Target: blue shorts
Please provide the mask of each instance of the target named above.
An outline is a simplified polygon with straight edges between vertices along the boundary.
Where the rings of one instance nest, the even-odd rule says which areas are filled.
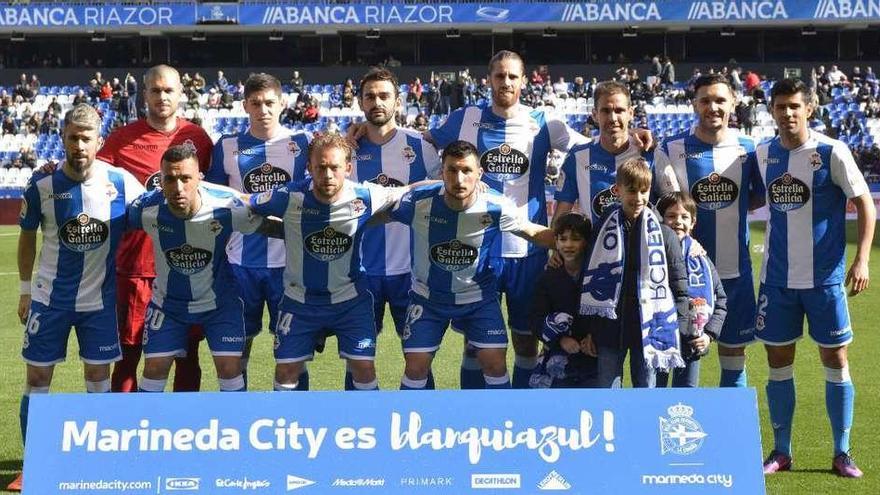
[[[743,347],[755,342],[755,317],[757,309],[752,275],[750,272],[739,277],[728,279],[720,279],[727,297],[727,314],[718,339],[718,343],[726,347]]]
[[[143,344],[145,357],[181,357],[186,356],[190,326],[196,324],[202,325],[212,356],[242,356],[245,340],[244,325],[242,317],[242,309],[243,303],[236,297],[218,301],[216,309],[206,312],[180,315],[167,313],[152,302],[148,306],[145,318]]]
[[[262,326],[264,305],[268,308],[269,316],[269,331],[274,333],[277,322],[278,307],[284,292],[283,274],[284,268],[250,268],[232,264],[232,269],[239,291],[239,296],[242,300],[244,305],[244,318],[245,332],[248,338],[253,337],[260,333]]]
[[[379,276],[365,275],[365,279],[369,290],[373,295],[374,303],[374,315],[377,334],[381,333],[384,321],[384,308],[387,301],[397,334],[401,335],[405,321],[406,312],[409,302],[409,292],[411,285],[411,273],[397,275],[387,276]]]
[[[837,347],[848,344],[852,341],[853,337],[844,285],[840,284],[806,289],[792,289],[768,286],[761,284],[756,321],[756,338],[766,344],[777,346],[788,345],[800,339],[803,334],[804,315],[808,320],[810,337],[821,347]]]
[[[523,335],[531,335],[528,325],[529,313],[532,303],[536,282],[545,269],[548,259],[547,251],[543,251],[524,258],[495,258],[491,260],[498,282],[498,292],[506,294],[506,301],[508,317],[508,325],[512,333]],[[455,324],[456,329],[460,329],[457,320]]]
[[[22,356],[25,362],[34,366],[50,366],[66,360],[68,338],[71,327],[75,328],[82,361],[94,365],[107,364],[121,359],[121,354],[117,324],[117,316],[115,304],[98,311],[82,312],[54,309],[33,300],[25,327],[22,349]]]
[[[374,323],[372,294],[365,291],[353,299],[339,303],[323,305],[299,303],[287,297],[283,297],[279,310],[277,331],[275,332],[274,355],[277,363],[288,363],[312,360],[318,341],[331,334],[337,337],[340,358],[363,360],[374,360],[376,349],[376,331]]]
[[[456,330],[462,332],[469,343],[478,348],[506,348],[508,343],[507,334],[498,300],[494,298],[470,304],[447,304],[432,302],[412,292],[402,337],[404,352],[433,352],[438,350],[450,320],[454,320]]]

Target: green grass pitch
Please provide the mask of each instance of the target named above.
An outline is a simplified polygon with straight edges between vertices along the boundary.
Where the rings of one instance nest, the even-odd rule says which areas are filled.
[[[796,362],[797,406],[793,435],[795,471],[767,478],[767,492],[771,494],[827,494],[838,493],[875,495],[880,493],[880,434],[870,426],[880,420],[880,368],[875,360],[880,343],[880,242],[875,241],[871,262],[871,272],[875,280],[868,292],[850,300],[850,309],[856,336],[850,351],[850,365],[857,392],[855,422],[852,434],[853,454],[866,475],[862,480],[844,480],[830,474],[831,452],[830,432],[824,405],[824,377],[815,346],[807,338],[801,342]],[[0,488],[6,485],[20,468],[23,456],[18,425],[19,400],[24,378],[24,366],[20,358],[21,326],[17,320],[18,282],[15,258],[18,228],[0,226],[0,253],[8,253],[0,259],[0,304],[5,309],[0,315],[0,365],[4,378],[0,391]],[[381,388],[397,388],[403,368],[397,339],[386,313],[385,331],[380,338],[377,362]],[[768,452],[771,438],[764,388],[767,376],[764,349],[758,345],[749,347],[747,365],[750,385],[757,387],[764,453]],[[341,389],[343,367],[335,352],[335,341],[330,340],[326,351],[310,364],[312,389],[326,390]],[[461,337],[449,331],[435,362],[434,370],[439,388],[457,388]],[[271,390],[272,377],[271,340],[264,331],[257,339],[249,368],[250,385],[253,390]],[[57,367],[52,391],[80,391],[84,388],[75,340],[71,340],[68,353],[71,359]],[[703,363],[702,382],[704,386],[716,386],[720,374],[714,353]],[[204,390],[217,390],[209,355],[203,345],[201,356],[204,371],[203,386]],[[757,277],[761,254],[756,251],[763,243],[763,229],[753,227],[752,256]],[[848,253],[851,258],[854,253],[854,224],[850,223]]]

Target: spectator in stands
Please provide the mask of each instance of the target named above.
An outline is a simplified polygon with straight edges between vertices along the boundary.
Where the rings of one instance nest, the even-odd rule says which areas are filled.
[[[42,121],[39,130],[38,129],[39,134],[60,134],[60,124],[58,114],[48,110]]]
[[[865,112],[865,116],[868,118],[880,118],[880,101],[872,97],[866,105]]]
[[[31,92],[26,73],[21,73],[19,83],[15,87],[13,92],[13,96],[17,95],[26,100],[31,100],[34,96]]]
[[[667,86],[672,86],[675,82],[675,69],[674,65],[668,56],[664,58],[663,66],[660,77],[662,83]]]
[[[240,79],[235,86],[232,94],[234,101],[242,101],[244,92],[244,84]]]
[[[2,129],[2,134],[14,135],[18,134],[18,127],[12,115],[7,115],[3,120],[2,125],[0,125],[0,129]]]
[[[586,84],[582,76],[575,76],[574,80],[571,93],[572,97],[577,98],[587,98],[588,89]]]
[[[95,102],[99,101],[101,94],[101,86],[99,85],[97,80],[93,78],[89,82],[86,95],[88,98],[88,102]]]
[[[192,84],[188,87],[184,87],[183,93],[187,100],[184,105],[185,109],[191,109],[197,111],[200,107],[199,98],[199,94],[196,90]]]
[[[191,88],[193,84],[193,80],[189,73],[184,73],[181,77],[181,83],[184,89]]]
[[[400,67],[402,65],[400,61],[394,58],[395,57],[391,54],[390,53],[384,63],[385,66],[391,69],[396,69]]]
[[[137,101],[138,97],[138,83],[136,78],[132,74],[128,73],[125,79],[125,84],[126,94],[128,95],[127,104],[127,117],[130,121],[133,118],[140,118]]]
[[[872,67],[868,66],[866,69],[866,72],[864,77],[865,81],[869,83],[876,88],[878,81],[876,76],[874,72],[873,71]]]
[[[529,83],[533,85],[541,86],[545,83],[542,77],[539,73],[537,69],[533,70],[529,79]]]
[[[225,90],[220,90],[220,109],[227,109],[231,110],[233,107],[234,98],[232,94],[228,90],[224,89]]]
[[[33,113],[30,117],[25,123],[25,130],[26,134],[30,135],[34,135],[38,134],[42,121],[41,116],[37,113]]]
[[[316,122],[319,117],[319,111],[317,99],[313,98],[305,105],[305,107],[303,111],[302,122],[307,124]]]
[[[746,94],[751,94],[754,89],[759,86],[760,82],[760,77],[756,72],[752,71],[748,71],[745,76],[744,87]]]
[[[303,94],[304,84],[303,78],[300,75],[299,70],[294,70],[292,78],[290,81],[292,92],[299,94]]]
[[[87,103],[89,102],[89,98],[83,89],[78,89],[72,101],[72,105],[75,106],[79,104]]]
[[[826,81],[824,81],[820,78],[817,78],[818,81],[818,85],[816,89],[816,93],[819,105],[822,106],[829,104],[832,100],[830,84]]]
[[[863,75],[859,66],[855,66],[849,78],[851,82],[854,87],[860,87],[863,82],[864,82]]]
[[[221,105],[221,95],[215,87],[210,88],[208,93],[208,97],[206,101],[206,108],[211,109],[219,109]]]
[[[657,90],[656,89],[660,81],[660,76],[662,72],[662,65],[658,56],[654,56],[651,60],[651,66],[649,70],[649,74],[647,79],[647,83],[652,92]]]
[[[198,94],[203,94],[206,89],[207,83],[204,77],[198,72],[196,72],[193,77],[192,80],[193,87]]]
[[[28,86],[30,93],[31,97],[28,99],[33,100],[39,92],[41,85],[39,78],[36,74],[32,74]]]
[[[552,80],[549,69],[549,65],[543,64],[539,65],[537,70],[539,75],[540,75],[542,80],[545,84],[547,83],[551,83]]]
[[[94,78],[99,86],[104,84],[104,80],[103,76],[100,71],[96,71],[93,78]]]
[[[847,77],[836,65],[832,65],[827,75],[829,81],[832,86],[836,86],[841,85],[845,86],[848,85],[848,81]]]
[[[342,100],[342,104],[343,108],[352,109],[354,105],[354,91],[353,87],[349,86],[345,86],[343,90]]]
[[[31,146],[26,145],[21,147],[19,153],[21,164],[21,168],[35,168],[37,158],[36,153]]]
[[[286,111],[282,115],[282,124],[287,125],[291,125],[297,122],[302,122],[305,109],[305,103],[301,100],[296,102],[292,105],[288,107]]]
[[[429,123],[428,119],[424,112],[420,112],[415,118],[412,125],[412,128],[418,131],[423,132],[428,131]]]
[[[113,89],[109,81],[105,81],[100,87],[99,93],[99,97],[100,101],[105,102],[110,102],[113,97]]]
[[[47,111],[51,110],[52,111],[57,115],[61,114],[62,109],[61,104],[57,101],[57,97],[53,96],[47,107]]]
[[[824,65],[820,65],[817,70],[817,78],[820,84],[821,83],[826,83],[830,85],[831,84],[827,73],[825,69]]]
[[[479,82],[475,86],[474,92],[474,96],[475,104],[480,102],[482,100],[488,100],[490,97],[490,91],[487,80],[485,77],[479,79]]]
[[[743,95],[744,86],[742,81],[740,77],[740,69],[734,67],[729,73],[728,78],[737,96],[740,97]]]
[[[756,104],[754,99],[750,99],[748,105],[741,99],[735,109],[735,115],[743,132],[748,135],[751,135],[754,126],[757,118]]]
[[[564,99],[570,97],[569,89],[568,84],[565,80],[561,75],[553,86],[553,90],[556,96]]]
[[[443,115],[448,115],[451,110],[452,83],[445,77],[440,77],[437,85],[440,97],[439,113]]]
[[[418,76],[410,83],[410,87],[406,99],[406,106],[407,110],[411,105],[418,109],[422,105],[423,91],[421,80]]]
[[[218,92],[225,92],[229,85],[228,81],[225,76],[223,71],[219,70],[217,73],[217,78],[213,86]]]

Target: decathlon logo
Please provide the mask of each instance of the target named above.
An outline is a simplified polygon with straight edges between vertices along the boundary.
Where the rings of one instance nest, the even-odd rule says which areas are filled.
[[[822,19],[827,18],[853,18],[880,17],[880,0],[820,0],[817,5],[815,12],[814,17]]]
[[[517,489],[521,487],[521,478],[519,474],[472,474],[471,479],[471,485],[473,489]]]
[[[688,15],[688,20],[726,20],[787,19],[788,15],[782,0],[753,0],[751,1],[700,1],[692,3]]]
[[[565,5],[561,20],[563,22],[609,22],[632,21],[662,20],[656,2],[602,2],[600,3],[573,3]]]
[[[694,408],[680,403],[667,409],[669,418],[660,417],[659,422],[661,446],[661,455],[672,453],[682,455],[691,455],[700,449],[707,434],[703,431],[701,425],[693,418]]]

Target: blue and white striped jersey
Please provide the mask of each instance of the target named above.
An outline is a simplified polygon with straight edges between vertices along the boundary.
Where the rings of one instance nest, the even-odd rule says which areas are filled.
[[[34,173],[24,192],[20,223],[22,230],[35,230],[41,226],[43,237],[36,277],[32,284],[32,299],[53,308],[79,312],[96,311],[115,306],[116,300],[115,266],[117,245],[126,227],[126,206],[144,192],[143,186],[129,173],[96,159],[91,166],[91,176],[84,182],[73,181],[64,174],[62,163],[52,174]]]
[[[205,179],[210,182],[229,186],[238,191],[250,194],[256,194],[267,191],[291,182],[304,179],[307,173],[306,169],[308,148],[312,135],[306,132],[293,132],[285,128],[275,137],[266,141],[256,138],[248,131],[221,137],[213,149],[212,163]],[[227,250],[230,263],[250,268],[275,268],[284,266],[284,245],[282,239],[272,239],[259,234],[245,235],[235,232],[230,240]]]
[[[346,179],[339,199],[330,205],[317,200],[312,191],[312,179],[303,180],[251,197],[251,207],[260,215],[281,217],[284,224],[286,263],[284,274],[285,296],[303,304],[334,304],[352,299],[365,291],[360,256],[360,244],[366,222],[374,215],[389,208],[404,192],[404,188],[387,188],[369,183],[358,184]]]
[[[412,226],[412,291],[434,302],[453,304],[467,304],[497,297],[496,278],[489,259],[493,245],[498,243],[502,232],[509,233],[518,232],[524,221],[521,211],[507,198],[492,190],[479,195],[475,203],[463,211],[452,210],[444,201],[444,191],[442,183],[418,188],[406,194],[391,213],[393,220]]]
[[[431,131],[431,136],[441,149],[456,140],[463,140],[474,144],[480,154],[480,162],[484,172],[483,179],[488,185],[511,200],[531,222],[547,226],[546,203],[544,183],[548,153],[553,149],[566,152],[576,144],[588,143],[589,139],[571,129],[564,121],[541,110],[519,105],[517,114],[513,118],[505,119],[494,114],[490,107],[470,106],[457,110],[450,115],[444,125]],[[496,256],[519,258],[537,252],[540,248],[513,234],[505,233]]]
[[[807,143],[793,150],[784,149],[778,137],[757,146],[757,157],[762,180],[765,185],[770,216],[767,223],[761,281],[770,286],[804,289],[842,283],[845,277],[846,215],[846,201],[870,191],[846,144],[811,130]]]
[[[352,171],[351,179],[356,182],[369,182],[384,186],[399,187],[438,176],[440,172],[440,162],[437,150],[419,134],[410,133],[399,129],[389,141],[381,145],[374,144],[365,137],[360,140]],[[410,272],[410,236],[408,226],[393,222],[365,229],[361,246],[362,264],[367,275],[382,276],[400,275]]]
[[[642,156],[650,165],[653,161],[653,155],[649,153],[640,153],[636,147],[631,146],[616,156],[606,151],[596,139],[594,142],[575,146],[568,153],[562,166],[557,182],[557,189],[554,195],[555,200],[570,203],[579,202],[580,210],[585,214],[589,213],[594,225],[599,220],[608,207],[619,203],[619,198],[610,191],[616,180],[617,170],[627,159]]]
[[[226,254],[226,247],[234,231],[249,234],[255,232],[262,222],[262,218],[253,214],[231,189],[203,183],[199,186],[202,205],[193,217],[185,220],[177,217],[169,209],[161,190],[150,191],[134,202],[129,209],[129,228],[144,230],[153,241],[156,266],[156,278],[153,283],[152,302],[170,314],[196,314],[216,309],[226,301],[237,296],[237,290]]]
[[[684,190],[690,193],[697,205],[697,222],[692,236],[704,246],[722,279],[734,278],[751,272],[749,247],[748,211],[750,194],[764,194],[755,158],[755,143],[753,139],[730,128],[724,141],[715,145],[707,144],[696,137],[692,130],[666,139],[655,151],[654,178],[656,192],[661,195],[674,191]]]

